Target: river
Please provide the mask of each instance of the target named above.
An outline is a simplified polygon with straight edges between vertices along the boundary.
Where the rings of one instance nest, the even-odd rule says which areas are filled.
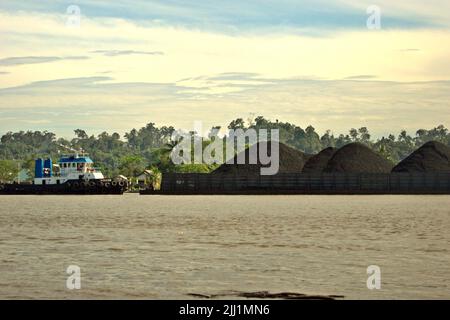
[[[192,293],[210,295],[233,291],[297,292],[307,294],[342,295],[349,299],[450,299],[450,196],[148,196],[127,194],[122,196],[0,196],[0,299],[112,299],[186,299]],[[371,265],[379,266],[381,273],[381,289],[368,290],[367,285],[367,268]],[[67,289],[67,268],[71,265],[78,266],[81,273],[79,290]]]

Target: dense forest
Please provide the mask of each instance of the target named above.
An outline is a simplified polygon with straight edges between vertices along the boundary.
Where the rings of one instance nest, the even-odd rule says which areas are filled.
[[[163,172],[210,172],[216,166],[206,165],[174,165],[170,160],[170,153],[175,144],[171,139],[173,133],[176,129],[171,126],[157,127],[153,122],[139,129],[133,129],[122,137],[117,133],[111,133],[104,132],[96,136],[90,135],[80,128],[74,131],[75,137],[70,140],[59,138],[53,133],[45,131],[9,132],[2,136],[0,142],[0,181],[9,181],[14,180],[18,173],[19,169],[26,170],[31,178],[33,174],[34,158],[45,157],[51,156],[55,161],[62,153],[68,153],[72,150],[82,150],[90,154],[96,164],[106,175],[111,177],[122,174],[128,177],[135,176],[147,168]],[[447,128],[442,125],[428,130],[424,129],[417,130],[414,136],[409,135],[406,131],[401,131],[398,136],[391,135],[374,140],[366,127],[357,129],[351,128],[347,134],[334,135],[330,130],[320,134],[311,126],[304,128],[287,122],[271,121],[259,115],[257,118],[245,121],[241,118],[234,120],[228,125],[228,129],[279,129],[280,141],[306,153],[314,154],[327,147],[341,147],[352,142],[359,142],[364,143],[394,163],[403,159],[413,151],[427,141],[434,140],[450,145],[450,135]],[[209,137],[202,137],[204,145],[210,143],[212,136],[219,127],[212,127]]]

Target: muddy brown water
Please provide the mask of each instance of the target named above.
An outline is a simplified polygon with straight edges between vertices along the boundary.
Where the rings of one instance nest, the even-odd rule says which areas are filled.
[[[310,295],[340,295],[356,299],[407,298],[450,299],[450,196],[143,196],[128,194],[123,196],[0,196],[0,299],[70,298],[181,299],[193,297],[188,294],[218,295],[222,292],[242,291],[295,292]],[[366,269],[370,264],[381,267],[381,290],[368,290],[366,284],[367,276]],[[81,290],[69,290],[66,286],[68,265],[78,265],[81,270]]]

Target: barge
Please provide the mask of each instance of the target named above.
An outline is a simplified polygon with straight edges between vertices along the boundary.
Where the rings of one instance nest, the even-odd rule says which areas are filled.
[[[223,174],[208,174],[194,173],[190,174],[180,173],[171,173],[163,174],[162,179],[161,190],[150,189],[140,190],[140,195],[289,195],[293,194],[308,195],[376,195],[384,194],[419,195],[450,195],[450,173],[395,173],[320,173],[316,174],[298,173],[282,173],[271,176]]]

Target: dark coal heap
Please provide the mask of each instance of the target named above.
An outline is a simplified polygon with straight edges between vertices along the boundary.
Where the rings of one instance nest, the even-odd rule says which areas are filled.
[[[268,167],[271,165],[261,165],[259,157],[259,147],[263,144],[267,144],[268,155],[271,151],[271,144],[266,142],[260,142],[245,150],[246,162],[245,164],[237,164],[237,154],[234,158],[234,164],[224,164],[211,173],[216,174],[225,174],[248,175],[260,175],[260,171],[261,167]],[[300,173],[302,170],[305,163],[311,156],[290,147],[282,143],[279,143],[279,173]],[[249,154],[253,148],[257,148],[258,160],[258,164],[248,164]]]
[[[450,147],[439,142],[431,141],[426,143],[406,158],[393,168],[392,172],[405,172],[409,173],[428,172],[445,172],[450,173]]]

